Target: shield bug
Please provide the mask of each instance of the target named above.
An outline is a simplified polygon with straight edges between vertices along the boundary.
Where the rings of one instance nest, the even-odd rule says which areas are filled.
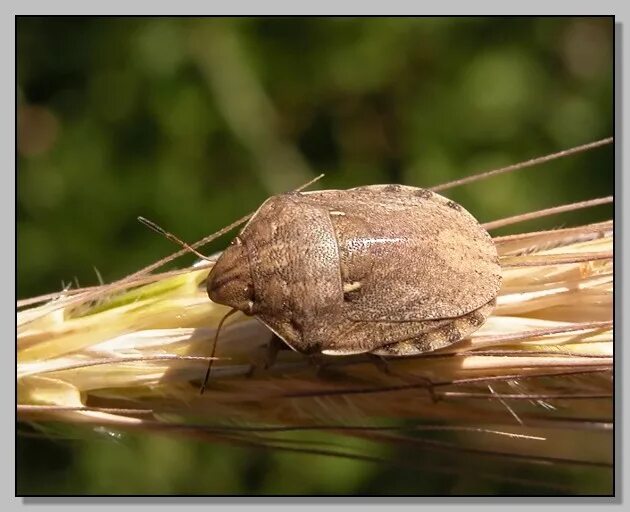
[[[390,356],[411,355],[432,351],[455,343],[480,327],[492,311],[501,283],[501,270],[496,249],[490,236],[462,206],[429,190],[399,185],[375,185],[350,189],[287,193],[274,196],[265,201],[216,262],[207,279],[207,291],[211,300],[257,318],[294,350],[308,354],[344,355],[362,353]]]

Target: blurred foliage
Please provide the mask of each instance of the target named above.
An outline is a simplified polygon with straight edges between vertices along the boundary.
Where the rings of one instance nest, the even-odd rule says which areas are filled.
[[[613,18],[62,18],[19,17],[17,21],[18,147],[18,297],[23,298],[57,290],[66,283],[96,284],[96,268],[106,282],[119,278],[173,251],[173,245],[135,221],[140,214],[189,241],[197,240],[256,208],[268,195],[297,186],[320,172],[327,173],[319,188],[342,188],[389,181],[424,187],[613,135]],[[127,437],[114,440],[57,441],[27,437],[18,439],[18,493],[477,493],[517,493],[526,491],[470,476],[419,474],[358,462],[264,452],[156,438]],[[614,179],[612,146],[448,192],[482,221],[612,193]],[[524,225],[530,229],[609,219],[612,209],[600,208]],[[565,483],[579,493],[609,489],[581,473],[566,473]],[[222,249],[229,236],[206,247],[208,253]]]

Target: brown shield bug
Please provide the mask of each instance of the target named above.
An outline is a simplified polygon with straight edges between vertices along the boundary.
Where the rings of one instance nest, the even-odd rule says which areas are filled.
[[[453,344],[480,327],[492,311],[501,283],[501,271],[495,246],[490,236],[469,212],[458,204],[429,190],[399,185],[373,185],[346,190],[282,193],[266,200],[216,262],[207,279],[207,289],[210,299],[257,318],[294,350],[308,354],[342,355],[364,353],[389,356],[420,354]]]

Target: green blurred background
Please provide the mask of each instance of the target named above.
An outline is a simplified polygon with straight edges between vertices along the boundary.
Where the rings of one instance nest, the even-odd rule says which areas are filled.
[[[319,188],[344,188],[374,183],[400,183],[425,187],[613,135],[613,18],[62,18],[18,17],[17,21],[18,239],[18,298],[56,291],[67,283],[97,284],[96,268],[105,282],[119,278],[173,251],[173,245],[137,222],[136,216],[144,215],[187,240],[197,240],[252,210],[270,194],[288,190],[325,171]],[[148,437],[95,435],[60,440],[19,436],[17,493],[410,493],[415,494],[544,492],[468,476],[420,474],[360,462],[259,452]],[[535,168],[449,191],[448,195],[463,204],[482,221],[612,193],[614,180],[612,145]],[[553,227],[610,218],[611,208],[601,207],[518,226],[522,228]],[[565,473],[560,479],[582,493],[604,488],[607,484],[581,474]],[[229,236],[205,248],[208,253],[222,249]]]

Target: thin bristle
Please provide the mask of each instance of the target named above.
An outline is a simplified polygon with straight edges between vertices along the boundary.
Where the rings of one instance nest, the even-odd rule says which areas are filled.
[[[613,136],[603,139],[544,156],[531,159],[527,161],[507,166],[502,168],[480,173],[474,175],[435,186],[430,189],[434,191],[441,191],[477,181],[489,178],[497,175],[538,165],[557,159],[580,153],[606,145],[614,142]]]
[[[606,197],[583,201],[558,206],[518,215],[482,224],[485,229],[489,231],[510,225],[530,220],[538,219],[542,217],[549,216],[576,210],[612,203],[614,199],[612,195]]]

